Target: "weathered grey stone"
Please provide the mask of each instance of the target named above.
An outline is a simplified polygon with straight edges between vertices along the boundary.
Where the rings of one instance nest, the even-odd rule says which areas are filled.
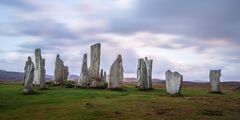
[[[36,85],[40,85],[42,87],[43,84],[45,84],[45,80],[44,80],[45,78],[44,73],[45,69],[44,66],[45,68],[43,61],[41,54],[41,50],[39,49],[35,49],[35,67],[34,78],[34,82],[32,82]],[[42,86],[41,84],[42,82]]]
[[[58,54],[56,58],[55,65],[55,69],[54,73],[55,81],[54,83],[58,85],[61,84],[59,85],[63,85],[64,77],[64,64],[62,60],[60,59],[60,55]]]
[[[45,81],[46,77],[46,73],[45,64],[45,60],[43,57],[42,62],[42,66],[41,64],[42,68],[41,71],[42,69],[42,78],[40,82],[40,88],[42,89],[46,89],[47,88],[46,85]]]
[[[102,81],[105,82],[106,82],[106,78],[107,80],[106,76],[107,78],[106,72],[105,70],[103,76]]]
[[[146,56],[145,59],[142,59],[142,58],[138,60],[137,73],[137,84],[136,86],[143,90],[147,90],[152,88],[152,66],[153,60],[148,60],[148,59]],[[146,76],[146,80],[142,78],[145,78]]]
[[[139,87],[140,85],[140,73],[141,67],[140,60],[142,59],[138,59],[137,70],[137,83],[136,87]]]
[[[211,92],[220,92],[220,84],[221,70],[210,70],[210,76],[209,74],[211,88]]]
[[[166,71],[165,75],[166,81],[166,85],[167,93],[174,94],[180,94],[181,90],[182,80],[183,80],[183,76],[177,72],[172,72],[169,70],[167,71]]]
[[[142,90],[148,90],[149,88],[148,81],[147,70],[147,66],[144,60],[144,59],[141,58],[139,61],[140,68],[139,73],[138,79],[139,83],[139,89]]]
[[[68,80],[69,70],[68,66],[64,66],[64,75],[63,79],[66,80]]]
[[[123,73],[122,59],[121,55],[118,55],[117,59],[115,60],[111,66],[109,73],[109,77],[108,88],[111,89],[122,89]]]
[[[90,82],[88,76],[89,75],[87,63],[87,54],[86,52],[83,56],[83,58],[82,63],[80,76],[78,81],[77,85],[81,87],[89,87],[90,86]]]
[[[100,66],[100,57],[101,49],[101,45],[102,44],[98,43],[91,46],[91,57],[90,61],[89,74],[89,78],[91,81],[94,80],[100,80],[100,74],[99,76]]]
[[[145,62],[147,69],[147,74],[148,88],[151,89],[152,89],[152,65],[153,61],[151,58],[149,61],[147,57],[145,57]]]
[[[100,72],[100,57],[101,49],[101,45],[102,44],[98,43],[91,46],[91,55],[89,71],[89,75],[88,75],[90,83],[90,87],[97,88],[102,88],[106,87],[105,84],[105,82],[102,82],[101,76],[99,72]]]
[[[29,56],[24,68],[24,88],[23,92],[26,94],[34,93],[33,92],[33,86],[34,72],[34,63],[32,61],[30,56]]]
[[[106,71],[105,71],[102,69],[101,68],[100,77],[102,82],[106,82]]]

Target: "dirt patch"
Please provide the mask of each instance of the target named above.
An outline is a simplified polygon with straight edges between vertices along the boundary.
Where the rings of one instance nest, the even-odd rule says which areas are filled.
[[[155,112],[155,114],[160,115],[162,115],[170,112],[174,109],[170,108],[159,108],[161,109],[156,109]]]
[[[202,112],[203,115],[212,116],[223,116],[223,111],[222,110],[214,109],[204,109]]]

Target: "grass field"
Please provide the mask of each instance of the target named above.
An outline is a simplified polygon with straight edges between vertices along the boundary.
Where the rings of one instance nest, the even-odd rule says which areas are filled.
[[[94,89],[67,88],[63,87],[49,87],[49,90],[40,90],[36,86],[34,89],[39,93],[34,95],[22,95],[22,85],[18,84],[0,84],[0,120],[16,119],[17,120],[38,120],[42,119],[47,120],[51,120],[55,119],[60,120],[94,120],[92,119],[101,120],[123,120],[127,119],[134,120],[141,120],[182,119],[201,119],[210,120],[208,119],[236,120],[240,120],[240,92],[233,92],[229,87],[222,87],[223,94],[210,94],[207,86],[183,86],[182,92],[182,96],[175,97],[165,94],[165,88],[161,85],[150,91],[140,91],[134,87],[134,85],[124,85],[124,91],[114,91]]]

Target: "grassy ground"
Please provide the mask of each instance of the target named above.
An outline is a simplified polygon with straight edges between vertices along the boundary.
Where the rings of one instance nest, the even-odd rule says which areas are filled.
[[[33,88],[40,94],[30,95],[22,95],[22,85],[18,84],[0,84],[0,120],[16,119],[23,120],[38,120],[42,119],[49,120],[55,119],[62,120],[91,120],[95,119],[100,120],[102,119],[107,120],[121,120],[125,119],[138,120],[181,119],[203,119],[207,120],[211,119],[236,120],[240,118],[240,92],[233,92],[229,89],[223,89],[223,94],[211,94],[206,86],[201,87],[195,86],[184,86],[182,90],[182,96],[175,97],[165,94],[165,87],[159,86],[153,90],[145,92],[137,90],[133,85],[125,85],[124,91],[115,91],[91,89],[70,88],[60,87],[50,87],[50,90],[39,90],[39,88]]]

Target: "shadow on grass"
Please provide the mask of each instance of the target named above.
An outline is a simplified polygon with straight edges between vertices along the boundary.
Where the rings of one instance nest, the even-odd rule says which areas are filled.
[[[24,93],[20,93],[23,95],[38,95],[42,93],[38,92],[32,91],[34,92]]]
[[[166,93],[166,96],[175,97],[184,97],[184,95],[180,93],[172,94]]]
[[[215,94],[224,95],[224,92],[223,94],[220,90],[219,92],[210,92],[208,93]]]

